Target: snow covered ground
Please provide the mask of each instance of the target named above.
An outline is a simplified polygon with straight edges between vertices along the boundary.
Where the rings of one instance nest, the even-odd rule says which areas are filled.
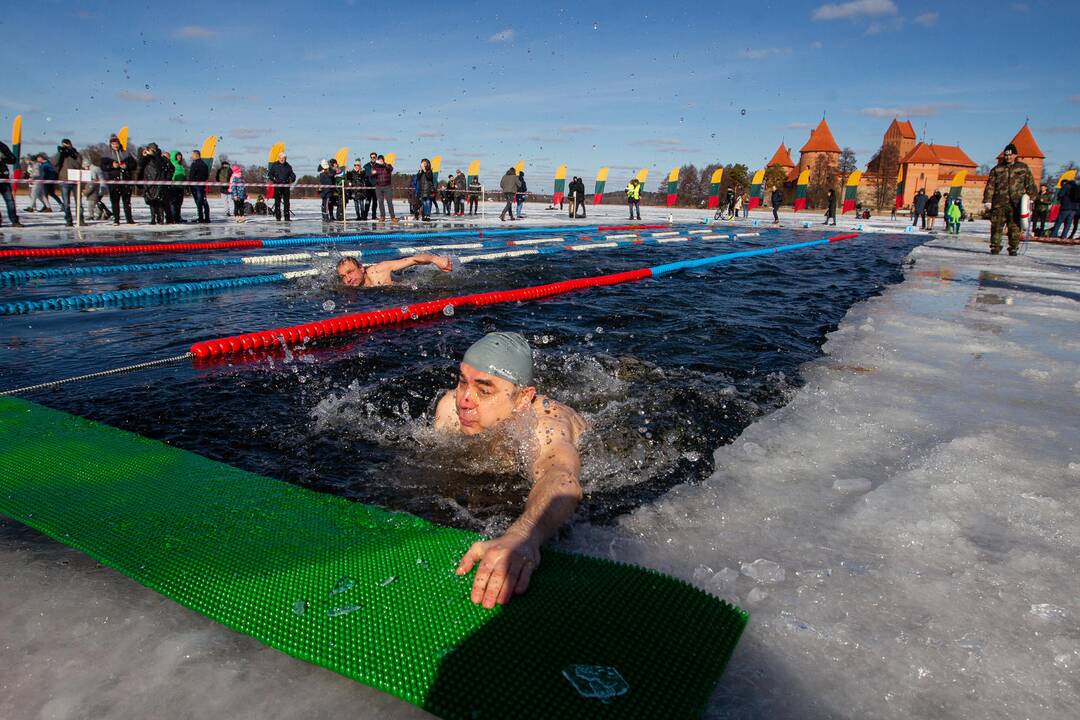
[[[853,308],[825,345],[826,355],[802,369],[807,382],[786,407],[750,425],[734,443],[716,450],[716,474],[701,484],[679,487],[611,527],[577,526],[563,544],[574,550],[662,569],[750,609],[754,617],[706,713],[713,718],[1080,718],[1080,496],[1080,248],[1032,245],[1019,258],[987,255],[984,224],[971,224],[982,237],[938,238],[913,252],[904,282]],[[0,616],[3,620],[0,718],[259,717],[426,717],[413,707],[237,635],[16,524],[0,519]],[[185,230],[184,238],[242,228],[248,237],[264,222]],[[17,241],[54,244],[60,234],[29,229]],[[530,207],[525,223],[547,224],[565,216]],[[590,216],[617,221],[623,208],[612,206]],[[667,210],[645,208],[644,221],[667,220]],[[292,224],[294,234],[320,224],[317,217]],[[705,213],[679,210],[675,221],[696,221]],[[105,231],[85,234],[96,243],[110,237]],[[785,225],[799,225],[803,218],[786,215]]]
[[[272,216],[250,216],[243,223],[224,216],[224,205],[217,197],[210,200],[212,224],[149,226],[149,212],[142,200],[134,200],[132,205],[136,224],[115,226],[109,221],[89,222],[84,228],[65,228],[63,212],[20,214],[24,228],[11,228],[4,215],[4,224],[0,229],[0,247],[6,244],[37,246],[74,242],[93,244],[118,242],[187,241],[279,236],[289,234],[335,234],[390,230],[432,229],[442,227],[457,229],[475,227],[521,227],[573,223],[582,226],[629,223],[627,207],[613,203],[587,207],[588,217],[571,221],[566,212],[556,211],[541,203],[526,203],[524,219],[500,223],[499,215],[504,203],[492,201],[482,204],[482,215],[455,219],[433,213],[434,223],[420,223],[404,217],[407,204],[400,200],[395,205],[402,222],[398,224],[353,221],[321,223],[319,200],[303,199],[292,202],[294,220],[290,223],[277,222]],[[669,217],[676,223],[711,221],[713,210],[643,206],[641,210],[642,224],[668,223]],[[866,231],[887,232],[903,232],[907,221],[884,218],[862,221],[840,217],[837,230],[853,229],[861,225]],[[820,229],[822,217],[818,211],[791,212],[789,208],[780,213],[782,226],[800,228],[806,223]],[[771,210],[754,210],[749,219],[721,225],[744,226],[754,222],[768,227],[772,220]],[[988,234],[988,223],[983,220],[965,224],[968,233]],[[189,200],[182,211],[185,219],[194,218],[194,207]],[[350,205],[349,218],[354,216]]]

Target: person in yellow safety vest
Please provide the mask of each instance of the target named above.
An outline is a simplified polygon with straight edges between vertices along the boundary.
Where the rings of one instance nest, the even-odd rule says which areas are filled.
[[[640,205],[641,185],[637,178],[632,178],[626,188],[626,193],[629,210],[629,216],[631,220],[635,219],[635,210],[637,215],[636,220],[641,220],[640,211]]]

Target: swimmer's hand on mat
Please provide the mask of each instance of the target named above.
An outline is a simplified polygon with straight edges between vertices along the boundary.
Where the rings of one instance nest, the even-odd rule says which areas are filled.
[[[570,434],[562,428],[550,442],[544,444],[533,466],[534,483],[522,514],[500,538],[475,543],[467,550],[456,571],[458,575],[466,574],[479,562],[471,594],[471,601],[489,609],[508,602],[513,595],[525,593],[533,573],[540,563],[540,547],[571,519],[582,497],[582,492],[579,481],[580,459]],[[546,438],[550,437],[545,430],[556,423],[546,418],[539,423],[540,434]]]
[[[479,564],[470,597],[471,601],[491,610],[496,604],[505,604],[514,595],[524,593],[528,587],[531,576],[540,561],[539,547],[528,538],[509,533],[493,540],[476,542],[469,549],[460,562],[456,572],[459,576],[468,573],[475,565]]]

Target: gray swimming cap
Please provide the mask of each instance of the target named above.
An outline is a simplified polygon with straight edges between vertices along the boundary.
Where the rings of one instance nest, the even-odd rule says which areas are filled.
[[[478,370],[509,381],[520,387],[532,385],[533,365],[531,349],[522,334],[505,332],[491,332],[476,342],[465,353],[462,362]]]

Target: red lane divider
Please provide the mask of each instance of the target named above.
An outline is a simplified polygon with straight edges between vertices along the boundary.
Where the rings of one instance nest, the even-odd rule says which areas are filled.
[[[171,243],[128,245],[83,246],[52,248],[18,248],[0,249],[0,258],[29,257],[49,257],[95,255],[111,255],[141,252],[160,252],[229,249],[244,248],[262,248],[262,240],[233,240],[231,241],[214,241],[191,243]]]
[[[385,325],[408,322],[443,314],[448,306],[455,308],[474,307],[544,298],[586,288],[619,284],[651,277],[650,269],[645,268],[627,272],[558,282],[550,284],[517,289],[461,296],[398,307],[347,315],[306,324],[285,327],[194,343],[190,349],[191,355],[200,360],[249,351],[270,350],[283,347],[293,347],[318,338],[346,335]]]
[[[837,242],[845,240],[853,239],[859,237],[858,233],[852,233],[850,234],[839,235],[828,239],[830,243]]]
[[[672,225],[664,224],[658,224],[654,225],[626,225],[604,226],[598,226],[598,231],[638,230],[645,229],[669,229]]]

